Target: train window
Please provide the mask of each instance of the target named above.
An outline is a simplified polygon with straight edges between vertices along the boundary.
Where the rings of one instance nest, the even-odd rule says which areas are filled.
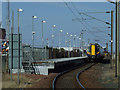
[[[91,46],[89,46],[88,51],[89,52],[91,52]]]
[[[95,46],[95,51],[98,52],[100,50],[98,46]]]

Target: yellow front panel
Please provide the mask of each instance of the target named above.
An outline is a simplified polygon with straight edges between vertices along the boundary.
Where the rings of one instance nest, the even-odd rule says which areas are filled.
[[[92,45],[91,48],[91,55],[95,55],[95,45]]]

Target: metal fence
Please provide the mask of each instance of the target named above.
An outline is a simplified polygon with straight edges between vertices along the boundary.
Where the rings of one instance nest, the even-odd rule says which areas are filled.
[[[12,55],[11,55],[11,35],[9,35],[10,37],[9,39],[10,41],[9,41],[9,60],[8,60],[8,66],[9,66],[9,69],[11,68],[11,63],[12,63],[12,65],[13,67],[12,67],[13,69],[18,69],[18,34],[13,34],[13,61],[11,60],[11,57]],[[22,58],[23,56],[22,56],[22,35],[20,35],[20,68],[22,68]],[[11,62],[12,61],[12,62]]]
[[[43,49],[43,52],[42,52],[42,48],[37,48],[37,47],[35,47],[33,48],[33,53],[32,53],[32,49],[30,45],[23,45],[23,61],[29,61],[30,60],[31,62],[33,62],[37,60],[38,61],[38,60],[42,60],[42,57],[44,61],[45,59],[49,59],[49,49],[47,49],[45,50],[45,49]],[[45,56],[45,53],[46,53],[46,56]],[[44,53],[42,54],[42,53]]]

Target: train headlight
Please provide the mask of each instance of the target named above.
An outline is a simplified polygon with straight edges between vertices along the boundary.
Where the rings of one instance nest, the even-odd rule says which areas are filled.
[[[90,52],[87,52],[87,54],[90,54]]]

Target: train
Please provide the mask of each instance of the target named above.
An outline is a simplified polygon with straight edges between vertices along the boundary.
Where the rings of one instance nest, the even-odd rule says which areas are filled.
[[[105,53],[106,48],[101,47],[98,43],[94,43],[96,44],[89,44],[88,49],[87,47],[87,52],[86,53],[89,59],[89,60],[93,61],[97,61],[101,60],[106,56],[104,55],[108,55],[108,54],[107,50]]]

